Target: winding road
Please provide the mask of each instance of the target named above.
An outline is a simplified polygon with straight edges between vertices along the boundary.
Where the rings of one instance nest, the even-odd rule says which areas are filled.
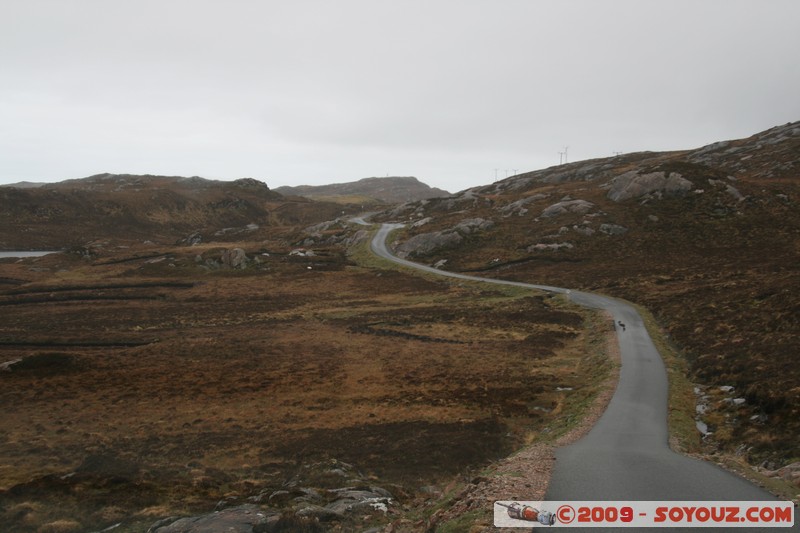
[[[452,278],[515,286],[565,294],[578,305],[605,310],[613,316],[615,324],[621,321],[626,327],[617,329],[621,358],[621,369],[617,388],[605,412],[589,433],[576,443],[556,450],[557,460],[546,497],[549,501],[684,501],[695,500],[718,501],[777,501],[774,496],[745,480],[712,464],[675,453],[668,447],[667,412],[668,383],[664,364],[648,333],[638,312],[626,302],[599,295],[556,287],[472,276],[444,271],[396,257],[387,249],[386,240],[390,232],[403,226],[399,224],[383,224],[371,241],[371,249],[376,255],[408,267]],[[736,531],[762,531],[768,528],[737,528]],[[796,523],[792,530],[800,530],[800,524]],[[583,531],[580,527],[570,531]]]

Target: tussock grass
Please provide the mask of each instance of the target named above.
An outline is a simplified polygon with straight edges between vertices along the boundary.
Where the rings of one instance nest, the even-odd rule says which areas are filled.
[[[583,423],[593,410],[600,408],[600,414],[613,393],[620,366],[619,358],[612,353],[610,334],[610,324],[608,316],[604,312],[580,307],[575,311],[582,314],[584,321],[581,342],[573,348],[574,352],[569,354],[561,354],[561,362],[573,371],[576,376],[576,387],[564,395],[563,403],[560,407],[559,416],[554,418],[548,428],[549,432],[537,434],[536,439],[543,442],[554,443]],[[560,305],[571,309],[575,307],[563,296],[559,296]],[[601,394],[604,398],[597,405]]]

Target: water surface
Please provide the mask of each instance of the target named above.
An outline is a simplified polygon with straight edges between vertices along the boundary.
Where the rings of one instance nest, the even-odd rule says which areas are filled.
[[[19,258],[34,257],[38,257],[54,253],[59,253],[59,251],[0,251],[0,259],[5,258]]]

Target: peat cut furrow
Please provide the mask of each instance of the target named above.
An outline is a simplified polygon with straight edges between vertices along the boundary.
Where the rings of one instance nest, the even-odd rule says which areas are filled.
[[[94,284],[88,285],[68,285],[24,287],[3,291],[2,295],[18,295],[32,293],[73,292],[84,291],[122,289],[174,288],[179,289],[186,289],[196,287],[196,282],[162,281],[154,281],[152,282],[120,283]],[[0,284],[2,280],[8,278],[0,278]],[[17,283],[25,283],[21,281]]]
[[[0,339],[0,348],[10,347],[11,348],[27,347],[46,348],[64,348],[75,347],[79,348],[110,347],[116,347],[123,348],[144,346],[158,342],[157,339],[133,340],[134,339],[122,340],[64,340],[60,341],[50,340],[24,339]]]
[[[99,294],[77,295],[61,294],[59,295],[53,295],[34,297],[17,297],[0,299],[0,306],[32,305],[37,304],[62,303],[92,301],[122,301],[145,300],[159,300],[165,297],[161,295],[133,295],[111,294]]]

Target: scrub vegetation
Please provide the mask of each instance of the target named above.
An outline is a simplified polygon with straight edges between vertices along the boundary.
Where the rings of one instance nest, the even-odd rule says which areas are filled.
[[[90,259],[68,254],[0,263],[5,279],[29,279],[1,290],[0,352],[10,368],[1,374],[0,400],[8,409],[2,420],[0,514],[17,531],[37,531],[72,521],[76,532],[122,523],[120,531],[139,531],[165,516],[210,512],[219,501],[242,502],[259,494],[269,495],[301,483],[318,491],[336,489],[348,483],[330,465],[343,464],[358,471],[360,478],[386,489],[405,506],[427,505],[425,487],[444,486],[468,472],[509,455],[546,428],[555,428],[577,417],[574,405],[592,392],[579,368],[585,368],[587,320],[595,320],[588,311],[567,307],[558,297],[534,292],[416,276],[398,269],[359,265],[338,249],[319,249],[311,258],[260,243],[239,243],[250,257],[262,258],[243,269],[210,270],[196,256],[217,257],[218,245],[159,248],[159,263],[146,248],[101,253]],[[297,502],[272,499],[267,507],[277,512],[293,509]],[[110,261],[139,254],[146,259]]]

